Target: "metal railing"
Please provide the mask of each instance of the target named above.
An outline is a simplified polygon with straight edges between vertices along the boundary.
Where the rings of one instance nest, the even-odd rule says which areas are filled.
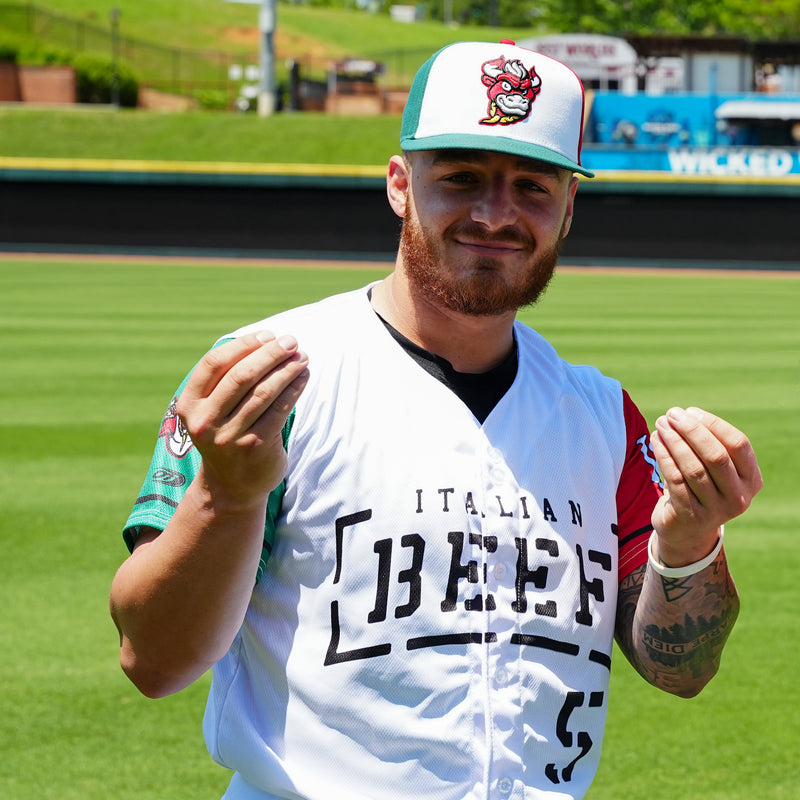
[[[183,92],[198,87],[226,89],[230,87],[229,69],[233,65],[251,63],[257,60],[257,53],[236,54],[219,51],[202,51],[150,43],[115,31],[109,20],[108,28],[93,22],[68,17],[33,4],[0,3],[0,39],[4,33],[35,40],[43,50],[63,50],[75,53],[88,53],[107,58],[117,57],[129,66],[141,83],[167,91]]]

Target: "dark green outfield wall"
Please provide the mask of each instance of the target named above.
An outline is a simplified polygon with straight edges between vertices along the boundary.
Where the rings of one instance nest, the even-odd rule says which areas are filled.
[[[116,170],[14,167],[0,164],[0,250],[160,253],[250,256],[325,256],[391,260],[396,247],[399,224],[388,207],[381,175],[316,174],[312,171],[251,174],[196,170]],[[714,182],[620,179],[617,172],[614,180],[583,181],[579,190],[575,221],[563,251],[562,262],[660,265],[707,263],[747,268],[800,269],[800,185],[789,183]]]

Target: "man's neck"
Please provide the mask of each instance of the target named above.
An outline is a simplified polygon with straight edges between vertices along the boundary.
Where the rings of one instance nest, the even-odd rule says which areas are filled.
[[[500,364],[512,351],[514,346],[513,331],[514,315],[510,313],[502,316],[478,316],[466,315],[437,306],[414,292],[402,274],[395,271],[373,288],[371,301],[376,312],[405,337],[426,350],[447,360],[456,371],[478,373],[485,372]]]

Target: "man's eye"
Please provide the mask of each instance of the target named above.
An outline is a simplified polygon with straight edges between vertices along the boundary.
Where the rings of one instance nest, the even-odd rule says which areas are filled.
[[[519,185],[523,191],[536,193],[548,191],[541,183],[534,181],[522,181]]]
[[[446,180],[452,183],[461,184],[470,184],[475,182],[475,177],[470,173],[454,173],[446,176],[445,180]]]

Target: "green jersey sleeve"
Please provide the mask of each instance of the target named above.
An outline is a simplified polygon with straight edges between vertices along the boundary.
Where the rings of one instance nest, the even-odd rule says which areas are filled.
[[[131,553],[143,528],[151,528],[162,531],[170,521],[187,488],[194,478],[200,466],[202,459],[176,411],[177,400],[189,379],[188,375],[181,384],[173,397],[161,422],[154,451],[146,477],[123,530],[123,538]],[[258,573],[260,579],[273,548],[276,521],[280,513],[285,489],[285,481],[269,494],[263,544]],[[283,430],[283,444],[286,449],[295,412],[292,411]]]

